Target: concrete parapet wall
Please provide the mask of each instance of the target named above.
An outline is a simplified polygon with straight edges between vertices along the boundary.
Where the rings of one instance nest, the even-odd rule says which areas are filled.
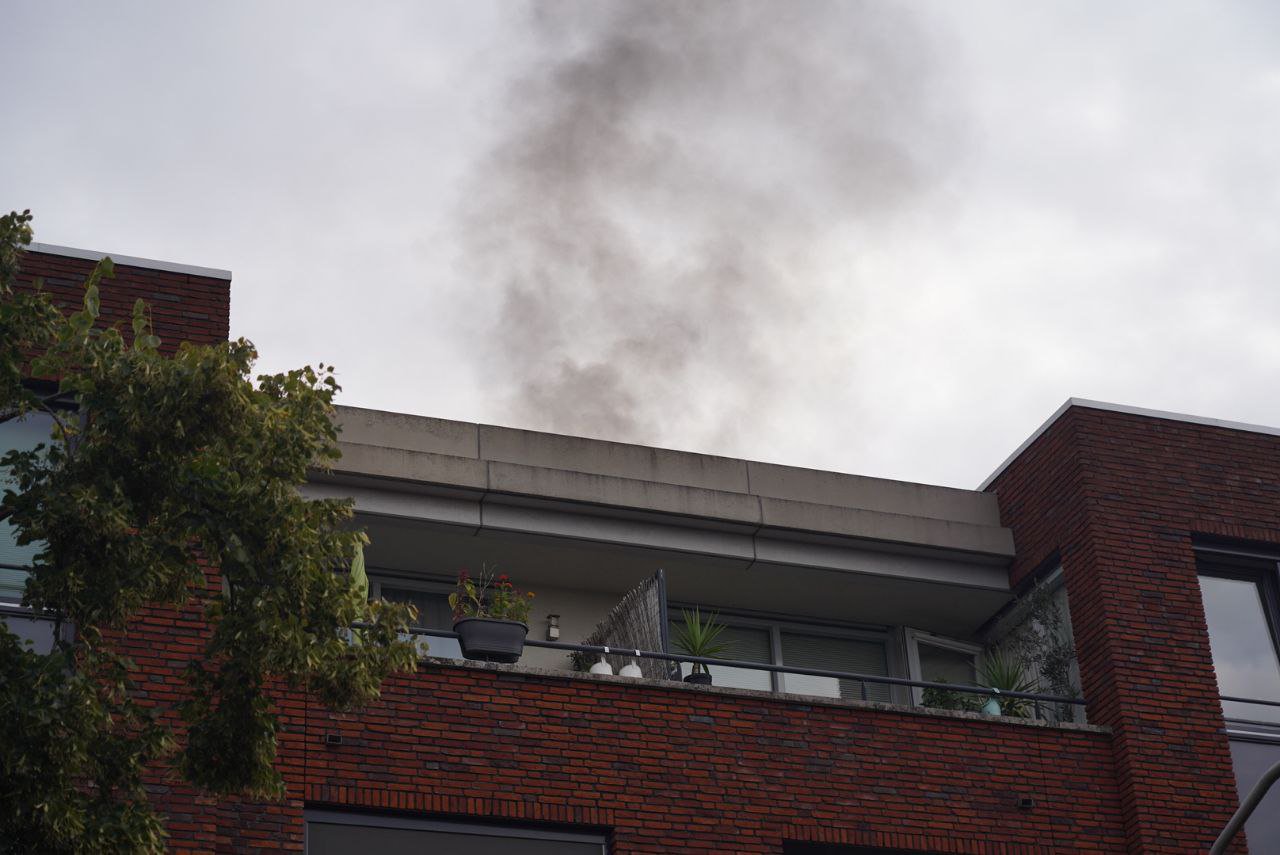
[[[404,490],[459,489],[503,496],[686,519],[685,525],[726,524],[976,555],[1006,561],[1013,557],[1012,535],[999,524],[997,502],[989,494],[566,436],[345,407],[340,409],[344,458],[337,466],[332,480]]]

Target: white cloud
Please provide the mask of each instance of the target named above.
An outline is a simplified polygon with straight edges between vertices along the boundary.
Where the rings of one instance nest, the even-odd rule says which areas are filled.
[[[803,287],[821,296],[799,339],[763,328],[760,338],[795,367],[793,382],[756,402],[757,413],[725,447],[711,447],[695,421],[662,440],[675,445],[891,477],[974,486],[1067,396],[1075,395],[1280,425],[1280,401],[1269,394],[1280,366],[1280,59],[1280,22],[1269,4],[1035,4],[1031,3],[908,4],[933,38],[935,71],[959,121],[950,173],[915,205],[852,243],[816,246],[822,264]],[[233,332],[254,338],[271,370],[322,359],[340,366],[346,402],[448,417],[506,421],[499,392],[484,373],[486,297],[467,279],[455,217],[504,121],[501,92],[531,61],[522,18],[506,3],[265,6],[49,3],[10,9],[0,44],[18,86],[6,96],[6,155],[0,163],[1,204],[35,210],[38,240],[234,269]],[[789,163],[779,174],[803,181],[805,163]]]

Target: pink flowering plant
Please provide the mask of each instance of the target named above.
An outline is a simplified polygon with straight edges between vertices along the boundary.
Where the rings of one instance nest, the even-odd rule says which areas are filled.
[[[484,569],[477,577],[472,577],[465,569],[459,575],[455,590],[448,598],[455,622],[467,618],[484,618],[514,621],[527,624],[529,614],[535,594],[531,592],[524,592],[515,587],[507,574],[495,575]]]

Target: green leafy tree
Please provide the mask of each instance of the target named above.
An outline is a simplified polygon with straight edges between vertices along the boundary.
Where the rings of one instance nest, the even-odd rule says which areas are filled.
[[[334,380],[331,367],[252,377],[255,349],[245,339],[203,347],[183,343],[171,356],[161,352],[142,300],[134,306],[131,329],[103,328],[99,315],[99,281],[112,275],[111,261],[103,259],[85,284],[82,308],[64,315],[44,292],[14,288],[23,249],[31,240],[30,213],[0,217],[0,421],[42,411],[54,423],[49,441],[32,451],[9,451],[0,460],[8,476],[0,513],[16,527],[19,545],[36,545],[23,605],[57,622],[59,640],[50,654],[36,653],[0,624],[0,850],[27,852],[151,852],[164,848],[163,824],[147,800],[147,769],[181,777],[210,793],[278,797],[284,788],[274,764],[279,723],[270,698],[275,686],[306,690],[333,708],[354,708],[375,698],[389,672],[413,669],[416,653],[402,635],[412,618],[412,607],[367,601],[346,571],[366,537],[350,527],[350,502],[305,499],[297,489],[312,468],[325,467],[338,457],[333,415]],[[194,600],[208,621],[204,649],[187,667],[185,699],[175,710],[158,708],[136,690],[134,666],[117,642],[148,608],[190,605]]]

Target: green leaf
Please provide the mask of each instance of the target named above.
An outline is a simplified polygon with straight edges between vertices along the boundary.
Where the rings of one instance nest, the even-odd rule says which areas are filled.
[[[361,600],[367,600],[369,593],[369,582],[366,569],[363,543],[356,543],[354,551],[354,555],[351,565],[350,576],[353,589]]]
[[[418,652],[404,638],[413,614],[410,606],[367,602],[367,577],[361,582],[363,533],[351,529],[351,502],[307,499],[299,491],[313,465],[337,458],[332,371],[308,369],[254,377],[255,348],[244,340],[160,352],[143,301],[133,305],[133,347],[115,330],[100,330],[100,280],[113,274],[110,258],[99,263],[86,282],[82,309],[64,316],[48,295],[14,288],[22,248],[30,239],[28,214],[0,217],[0,368],[0,410],[29,409],[39,403],[22,384],[24,364],[58,382],[77,407],[41,452],[5,456],[14,480],[3,501],[20,544],[42,544],[32,563],[25,602],[76,626],[75,638],[48,656],[34,655],[0,625],[0,770],[0,850],[162,852],[163,824],[148,802],[145,773],[161,761],[207,792],[276,797],[283,791],[275,760],[279,724],[266,687],[293,686],[338,709],[352,709],[375,699],[387,674],[414,668]],[[126,657],[132,626],[154,608],[184,607],[193,602],[205,613],[207,639],[197,653],[147,650],[186,667],[186,700],[175,709],[162,693],[138,703],[134,664]]]
[[[717,616],[713,614],[704,619],[698,608],[693,611],[682,610],[683,625],[678,628],[676,636],[673,641],[677,648],[690,655],[705,658],[721,658],[732,646],[719,639],[726,627],[717,621]],[[706,671],[706,666],[695,662],[691,667],[694,672]]]

